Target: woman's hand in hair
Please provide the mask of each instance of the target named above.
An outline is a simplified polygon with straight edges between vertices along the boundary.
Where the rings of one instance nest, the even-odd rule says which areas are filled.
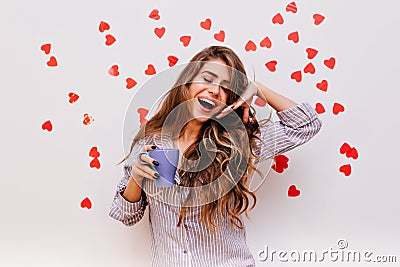
[[[253,97],[258,95],[258,88],[256,84],[257,83],[250,81],[252,82],[249,82],[246,88],[238,100],[230,105],[221,112],[217,117],[219,119],[225,116],[234,110],[242,106],[244,108],[243,113],[243,117],[242,119],[244,123],[247,123],[249,119],[250,108],[253,98]]]

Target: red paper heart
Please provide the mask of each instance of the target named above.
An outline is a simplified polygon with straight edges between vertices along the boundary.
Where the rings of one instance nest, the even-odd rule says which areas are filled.
[[[356,148],[354,147],[353,147],[346,152],[346,157],[356,159],[358,159],[358,152]]]
[[[222,29],[219,33],[215,34],[214,35],[215,40],[222,42],[224,42],[225,37],[225,33]]]
[[[339,171],[342,172],[345,176],[349,176],[351,173],[351,165],[349,164],[344,165],[340,166]]]
[[[169,61],[169,66],[171,67],[175,65],[178,61],[178,58],[174,56],[171,55],[167,57],[168,63]]]
[[[312,59],[317,55],[318,51],[315,49],[311,48],[307,48],[306,51],[308,59]]]
[[[308,73],[313,74],[315,73],[315,68],[314,66],[311,62],[307,64],[304,69],[304,73]]]
[[[53,56],[52,55],[47,63],[48,66],[51,67],[56,67],[58,64],[56,58]]]
[[[157,37],[162,38],[165,33],[166,30],[165,27],[160,27],[162,28],[156,28],[154,29],[154,33],[155,33]]]
[[[259,97],[257,97],[254,103],[256,105],[260,107],[262,107],[266,106],[266,102],[262,99]]]
[[[296,185],[291,185],[288,190],[288,196],[291,197],[297,197],[300,195],[300,191],[301,190],[297,189]]]
[[[249,40],[245,46],[245,50],[248,52],[249,51],[256,51],[257,48],[254,42],[250,40]]]
[[[90,163],[90,168],[95,168],[99,169],[101,166],[99,161],[98,158],[94,158]]]
[[[89,198],[86,197],[86,198],[82,200],[80,206],[81,204],[81,208],[84,208],[91,209],[92,205],[92,204]]]
[[[126,88],[129,89],[133,88],[137,83],[134,79],[130,78],[127,78],[126,81],[127,85],[126,83]]]
[[[119,74],[119,66],[117,65],[113,65],[113,67],[112,65],[108,71],[110,75],[114,76],[118,76]]]
[[[318,14],[314,14],[313,16],[314,20],[314,24],[317,25],[321,24],[324,20],[326,18],[322,15]]]
[[[110,46],[116,41],[115,37],[109,34],[106,35],[106,40],[105,44],[108,46]]]
[[[276,70],[277,61],[275,60],[274,60],[267,62],[265,65],[267,68],[269,70],[272,72],[275,72]]]
[[[91,124],[94,120],[92,116],[86,113],[85,112],[84,117],[83,124],[86,125],[87,125]]]
[[[326,80],[322,80],[321,82],[316,84],[316,87],[322,91],[326,92],[328,87],[328,82]]]
[[[329,58],[331,59],[325,60],[324,61],[324,65],[331,69],[333,69],[335,65],[335,63],[336,61],[334,57]]]
[[[96,158],[100,157],[100,153],[98,151],[96,146],[95,146],[91,148],[89,152],[89,156],[92,157]]]
[[[297,7],[295,2],[293,2],[289,3],[286,7],[286,11],[289,12],[296,13],[297,11]]]
[[[79,97],[80,96],[72,92],[71,92],[68,94],[69,98],[69,103],[73,103],[77,101]]]
[[[288,35],[288,40],[295,42],[293,43],[298,43],[299,41],[299,35],[297,31],[295,32],[293,32]]]
[[[338,114],[341,112],[343,112],[345,110],[344,106],[338,103],[334,103],[333,108],[333,114],[337,115]]]
[[[302,78],[302,76],[301,71],[296,71],[292,73],[290,77],[298,82],[301,82]]]
[[[325,110],[324,106],[320,103],[316,103],[316,105],[315,109],[318,114],[321,114],[325,112]]]
[[[187,47],[189,44],[191,40],[191,36],[182,36],[181,35],[180,40],[183,44],[184,47]]]
[[[149,113],[149,110],[145,108],[138,108],[137,111],[139,115],[140,128],[141,127],[148,121],[145,119],[146,115]]]
[[[156,20],[159,20],[160,18],[159,14],[159,10],[155,9],[154,10],[153,9],[149,15],[149,18]]]
[[[45,122],[42,124],[42,129],[45,130],[50,131],[48,132],[52,131],[53,127],[51,121],[49,120]]]
[[[45,54],[49,54],[51,49],[51,45],[49,42],[48,44],[44,44],[41,46],[41,50],[45,52]]]
[[[344,154],[348,152],[351,148],[349,144],[345,142],[345,144],[344,142],[340,148],[340,154]]]
[[[279,13],[277,13],[272,19],[272,23],[275,24],[283,24],[284,22],[284,20],[281,14]]]
[[[156,71],[153,65],[152,64],[148,64],[148,66],[146,70],[145,69],[145,74],[148,75],[152,75],[156,74]]]
[[[200,23],[201,28],[202,28],[206,30],[210,30],[211,26],[211,21],[208,17],[206,20]]]
[[[272,47],[272,43],[269,37],[268,36],[264,38],[260,43],[260,47],[265,47],[270,48]]]
[[[284,155],[278,155],[274,157],[274,163],[271,168],[275,171],[279,173],[281,173],[286,169],[288,168],[288,163],[289,159]]]
[[[102,32],[103,32],[110,29],[110,25],[107,23],[103,21],[101,21],[99,25],[99,31]]]

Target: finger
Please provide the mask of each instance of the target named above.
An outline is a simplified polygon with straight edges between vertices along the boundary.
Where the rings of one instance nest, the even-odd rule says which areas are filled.
[[[155,145],[145,145],[144,147],[144,151],[147,151],[156,149],[158,147]]]
[[[245,107],[243,111],[243,122],[246,123],[248,122],[249,116],[249,108],[247,107]]]
[[[139,168],[135,167],[132,168],[132,173],[133,177],[142,177],[147,178],[153,180],[155,180],[157,178],[155,174],[157,172],[151,171],[153,172],[147,172]]]
[[[140,159],[143,161],[148,163],[154,166],[159,166],[158,160],[157,162],[154,158],[149,157],[147,154],[144,153],[140,155]],[[140,164],[139,161],[138,163]]]
[[[153,170],[150,166],[141,164],[135,160],[134,165],[132,168],[132,172],[139,172],[142,174],[146,174],[145,178],[146,177],[158,178],[159,176],[158,172],[154,169]]]

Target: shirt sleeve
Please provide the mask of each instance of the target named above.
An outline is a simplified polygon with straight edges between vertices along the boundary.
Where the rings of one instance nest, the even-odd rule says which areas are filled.
[[[111,207],[109,214],[109,216],[121,222],[127,226],[132,226],[141,220],[144,214],[146,207],[148,204],[146,195],[143,189],[141,195],[140,199],[136,202],[130,202],[123,197],[122,194],[127,186],[130,178],[132,168],[132,164],[134,159],[139,153],[142,149],[143,145],[136,143],[134,147],[131,154],[128,158],[124,163],[124,174],[122,178],[117,187]]]
[[[316,112],[309,103],[302,103],[290,108],[276,113],[279,119],[276,123],[272,121],[260,126],[260,131],[257,135],[261,140],[256,140],[256,147],[255,154],[259,156],[261,160],[269,159],[293,149],[307,142],[318,133],[322,126],[322,122],[318,117]]]

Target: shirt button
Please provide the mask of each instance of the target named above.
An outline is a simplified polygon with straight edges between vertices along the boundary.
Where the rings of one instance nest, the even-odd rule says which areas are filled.
[[[183,253],[186,254],[187,252],[187,250],[184,250]]]

